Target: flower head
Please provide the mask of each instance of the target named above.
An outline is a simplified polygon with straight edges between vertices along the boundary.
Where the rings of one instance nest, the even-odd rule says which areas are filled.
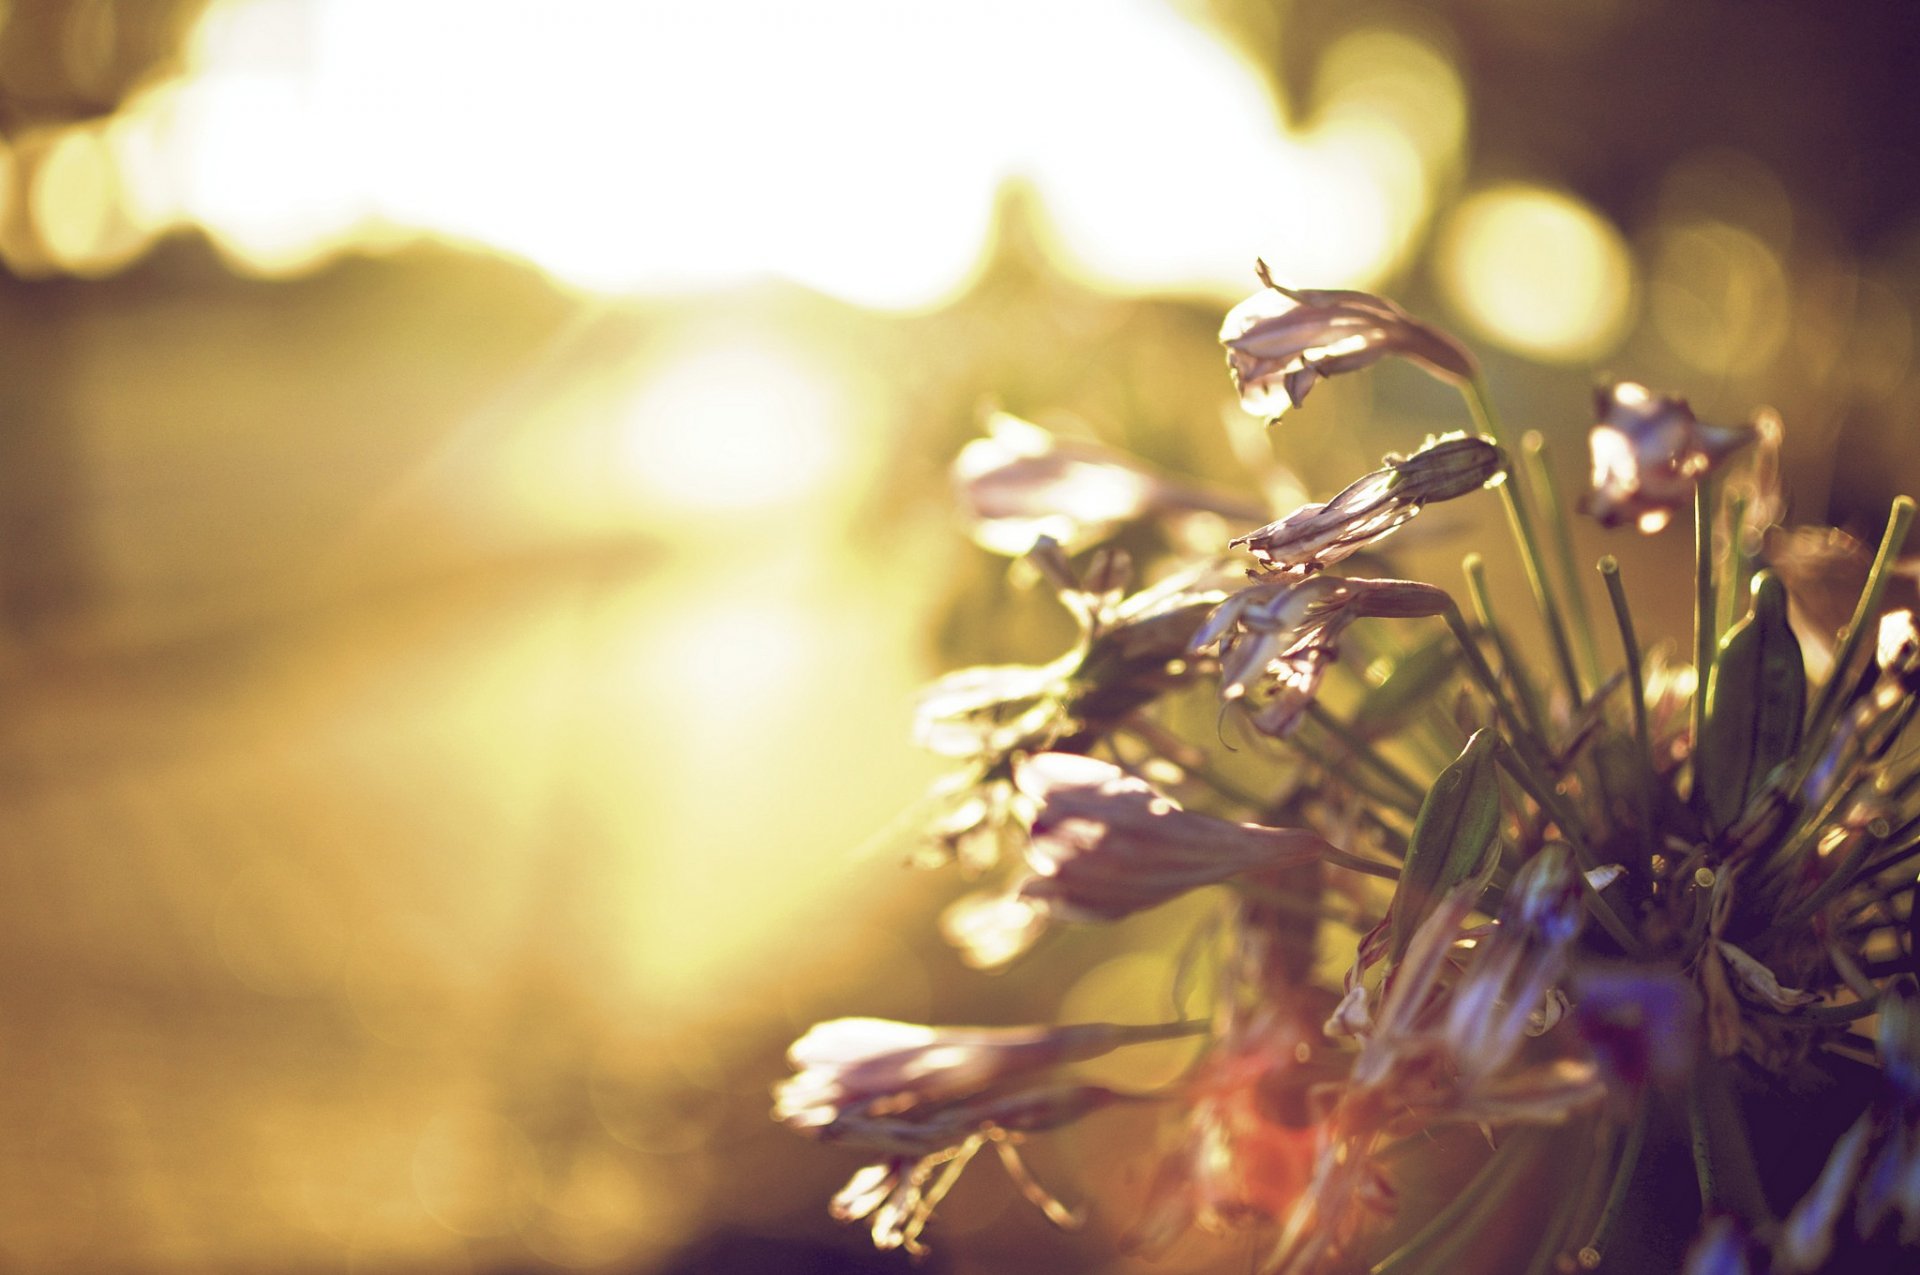
[[[1221,665],[1221,699],[1229,704],[1244,700],[1255,706],[1254,725],[1275,736],[1288,733],[1314,698],[1328,665],[1337,658],[1341,634],[1353,621],[1364,616],[1411,617],[1441,614],[1449,602],[1446,593],[1432,586],[1412,581],[1347,579],[1318,575],[1300,579],[1281,577],[1255,583],[1222,603],[1193,636],[1191,649],[1199,653],[1218,647]]]
[[[1282,518],[1232,541],[1233,546],[1243,545],[1266,566],[1279,570],[1311,571],[1329,566],[1376,542],[1416,515],[1426,503],[1451,499],[1496,482],[1504,475],[1505,458],[1496,446],[1484,439],[1457,434],[1431,440],[1410,458],[1388,457],[1385,467],[1360,478],[1327,502],[1306,505]]]
[[[1059,438],[1045,429],[1005,413],[994,413],[988,420],[988,436],[970,441],[956,457],[951,470],[955,494],[977,544],[991,551],[1015,556],[1028,552],[1043,535],[1069,548],[1078,548],[1106,536],[1115,526],[1159,514],[1210,512],[1233,518],[1257,517],[1257,508],[1247,501],[1178,481],[1099,444]]]
[[[1755,430],[1715,427],[1698,422],[1684,399],[1656,394],[1635,382],[1620,382],[1596,392],[1596,422],[1589,433],[1593,485],[1585,509],[1608,528],[1632,521],[1642,532],[1651,534],[1665,527],[1675,511],[1692,501],[1695,485],[1713,468],[1755,437]]]
[[[1477,366],[1471,355],[1450,337],[1412,317],[1389,300],[1363,292],[1335,290],[1291,290],[1272,284],[1261,265],[1260,272],[1267,286],[1230,310],[1218,336],[1226,347],[1232,376],[1246,410],[1273,417],[1302,402],[1319,378],[1363,368],[1390,354],[1405,356],[1441,378],[1464,382],[1475,375]]]
[[[1187,892],[1262,869],[1317,861],[1329,844],[1315,832],[1235,822],[1183,809],[1148,783],[1107,762],[1078,754],[1046,753],[1025,759],[1016,769],[1017,790],[1032,809],[1026,871],[1005,893],[965,897],[943,917],[943,928],[975,968],[999,968],[1025,952],[1051,921],[1082,924],[1115,920],[1160,905]]]
[[[919,1251],[917,1237],[953,1178],[982,1146],[999,1143],[1009,1167],[1057,1222],[1072,1218],[1026,1178],[1011,1147],[1018,1136],[1059,1127],[1123,1097],[1103,1087],[1052,1082],[1044,1074],[1066,1063],[1100,1056],[1122,1046],[1187,1033],[1187,1024],[1133,1027],[1101,1023],[1031,1028],[937,1028],[878,1019],[842,1019],[815,1025],[789,1049],[789,1060],[798,1072],[775,1087],[774,1119],[822,1140],[848,1143],[883,1153],[883,1159],[860,1170],[834,1200],[831,1212],[842,1221],[872,1216],[875,1245]]]

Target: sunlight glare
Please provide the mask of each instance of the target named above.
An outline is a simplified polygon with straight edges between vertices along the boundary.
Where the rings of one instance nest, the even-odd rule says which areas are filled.
[[[622,480],[649,510],[671,515],[690,513],[733,514],[748,510],[777,510],[812,503],[844,476],[853,459],[847,424],[852,406],[827,373],[770,339],[741,339],[694,346],[662,361],[643,377],[624,410],[619,428],[618,466]]]
[[[185,81],[131,104],[181,178],[177,215],[204,226],[245,269],[292,273],[384,228],[406,226],[526,258],[568,285],[603,293],[693,291],[778,275],[864,306],[907,309],[935,306],[965,286],[978,266],[1002,183],[1023,178],[1037,190],[1063,257],[1097,286],[1239,291],[1255,254],[1313,286],[1369,285],[1388,270],[1429,211],[1434,180],[1456,158],[1465,113],[1457,77],[1446,57],[1412,36],[1370,29],[1342,42],[1328,65],[1354,83],[1324,83],[1314,128],[1290,130],[1259,69],[1186,11],[1163,0],[995,0],[964,6],[902,6],[887,0],[834,0],[801,8],[769,0],[701,4],[562,4],[529,23],[514,8],[433,0],[218,0],[202,22]]]

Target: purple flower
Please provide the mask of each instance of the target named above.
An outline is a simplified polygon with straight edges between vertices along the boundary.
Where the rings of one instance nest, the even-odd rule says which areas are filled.
[[[1647,535],[1665,528],[1675,511],[1691,503],[1696,484],[1713,468],[1756,436],[1754,430],[1717,427],[1698,422],[1684,399],[1654,394],[1639,383],[1623,382],[1596,391],[1596,422],[1589,435],[1593,482],[1584,508],[1608,528],[1631,522]]]
[[[1319,378],[1363,368],[1390,354],[1409,358],[1437,377],[1454,381],[1471,380],[1478,367],[1466,349],[1438,330],[1416,320],[1389,300],[1363,292],[1334,290],[1290,290],[1271,283],[1262,264],[1260,274],[1267,287],[1238,304],[1227,314],[1218,337],[1228,352],[1228,363],[1246,410],[1275,418],[1291,406],[1299,405]]]

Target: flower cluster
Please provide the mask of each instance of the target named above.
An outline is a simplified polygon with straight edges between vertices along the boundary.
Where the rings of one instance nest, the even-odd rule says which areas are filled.
[[[1920,926],[1913,904],[1920,853],[1920,628],[1893,588],[1914,502],[1896,500],[1877,552],[1830,528],[1781,527],[1780,425],[1705,426],[1681,399],[1626,381],[1601,388],[1588,439],[1593,485],[1578,504],[1603,526],[1655,534],[1679,516],[1696,518],[1691,635],[1676,656],[1642,638],[1618,562],[1598,563],[1611,618],[1594,607],[1543,466],[1518,473],[1479,365],[1458,341],[1378,296],[1275,287],[1265,286],[1229,314],[1220,334],[1243,405],[1264,416],[1299,405],[1319,379],[1402,357],[1460,389],[1477,432],[1440,433],[1317,503],[1258,511],[1100,448],[1002,419],[956,465],[956,488],[978,540],[1049,581],[1081,630],[1073,648],[1049,664],[962,669],[938,681],[920,705],[920,742],[963,763],[941,794],[928,857],[991,879],[946,910],[942,928],[976,969],[1008,968],[1055,926],[1101,927],[1204,890],[1222,903],[1180,964],[1215,970],[1193,1021],[950,1030],[850,1019],[818,1026],[795,1045],[774,1115],[797,1130],[874,1155],[831,1205],[835,1217],[870,1219],[876,1244],[917,1250],[933,1208],[977,1151],[993,1145],[1028,1197],[1063,1225],[1074,1217],[1025,1174],[1016,1146],[1129,1099],[1168,1110],[1122,1242],[1151,1255],[1196,1232],[1254,1231],[1263,1275],[1373,1269],[1595,1270],[1610,1260],[1651,1162],[1693,1163],[1700,1221],[1689,1270],[1811,1272],[1920,1242]],[[1440,583],[1375,574],[1391,536],[1436,502],[1498,499],[1517,541],[1536,632],[1496,613],[1479,554],[1467,554],[1465,607]],[[1757,1158],[1748,1113],[1868,1067],[1878,1070],[1818,1171]],[[1179,1079],[1143,1093],[1076,1082],[1059,1070],[1072,1061],[1179,1033],[1204,1037],[1197,1059]],[[1236,524],[1208,553],[1177,534],[1136,563],[1110,543],[1117,529],[1202,515]],[[1443,1146],[1473,1177],[1436,1209],[1414,1185]],[[1228,722],[1251,728],[1260,747],[1228,761]],[[1545,1205],[1526,1185],[1550,1172],[1566,1185]],[[1217,712],[1213,739],[1191,726]]]

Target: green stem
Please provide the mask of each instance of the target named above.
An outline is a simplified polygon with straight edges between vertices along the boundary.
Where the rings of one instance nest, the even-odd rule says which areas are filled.
[[[1532,522],[1518,488],[1520,476],[1510,465],[1508,481],[1499,486],[1512,531],[1521,551],[1523,566],[1536,603],[1546,625],[1558,666],[1575,709],[1582,702],[1583,696],[1561,612],[1550,590],[1543,557]],[[1515,453],[1511,442],[1501,426],[1484,379],[1478,376],[1469,381],[1465,400],[1478,428],[1511,456]]]
[[[1576,860],[1583,871],[1577,874],[1589,908],[1599,922],[1625,951],[1632,955],[1643,949],[1638,937],[1586,877],[1586,873],[1599,865],[1576,819],[1552,789],[1550,784],[1542,780],[1504,740],[1495,739],[1495,757],[1501,764],[1555,822],[1574,851]]]
[[[1462,1190],[1418,1232],[1387,1257],[1370,1268],[1369,1275],[1404,1275],[1421,1269],[1450,1269],[1450,1260],[1462,1245],[1481,1231],[1500,1209],[1510,1202],[1508,1191],[1517,1175],[1534,1164],[1541,1142],[1539,1134],[1531,1130],[1514,1132],[1494,1153]]]
[[[1879,607],[1890,578],[1890,568],[1905,540],[1915,514],[1915,500],[1903,495],[1892,501],[1889,518],[1864,588],[1837,650],[1827,682],[1823,685],[1803,739],[1807,757],[1816,756],[1843,702],[1841,691],[1853,662],[1865,639],[1869,623]]]
[[[1704,740],[1707,715],[1707,698],[1717,636],[1712,548],[1712,475],[1703,475],[1694,486],[1695,555],[1694,660],[1696,682],[1691,709],[1690,753],[1693,759],[1692,802],[1696,808],[1701,807],[1705,799],[1699,766],[1699,753]]]
[[[1503,670],[1512,684],[1520,708],[1526,715],[1534,737],[1544,740],[1547,734],[1536,691],[1508,642],[1494,612],[1486,578],[1484,560],[1478,553],[1468,553],[1463,562],[1470,599],[1482,630],[1490,636],[1500,657]]]
[[[1693,1154],[1703,1211],[1730,1212],[1754,1230],[1772,1225],[1773,1218],[1763,1190],[1742,1119],[1721,1063],[1704,1058],[1695,1069],[1689,1092],[1688,1110]]]
[[[1615,618],[1629,678],[1629,692],[1642,774],[1638,788],[1639,806],[1637,812],[1644,835],[1645,858],[1632,866],[1643,879],[1651,879],[1651,860],[1653,852],[1653,813],[1659,781],[1649,727],[1641,652],[1616,559],[1609,555],[1600,560],[1598,568],[1603,578]]]
[[[1633,1121],[1630,1125],[1602,1212],[1579,1256],[1579,1264],[1586,1269],[1595,1268],[1604,1254],[1608,1238],[1627,1197],[1643,1149],[1651,1115],[1651,1101],[1646,1095],[1642,1095]]]
[[[1456,604],[1449,598],[1443,617],[1469,662],[1470,670],[1492,699],[1497,714],[1504,720],[1516,739],[1525,741],[1530,750],[1543,757],[1549,753],[1544,741],[1535,735],[1511,704],[1500,681],[1486,661]]]
[[[1538,430],[1530,430],[1523,436],[1522,445],[1532,492],[1537,492],[1552,533],[1588,684],[1597,686],[1603,681],[1588,605],[1574,554],[1571,526],[1552,478],[1544,437]]]
[[[1427,790],[1398,766],[1381,754],[1373,743],[1360,736],[1317,701],[1310,701],[1304,711],[1307,717],[1346,748],[1350,754],[1417,800],[1424,800]]]

